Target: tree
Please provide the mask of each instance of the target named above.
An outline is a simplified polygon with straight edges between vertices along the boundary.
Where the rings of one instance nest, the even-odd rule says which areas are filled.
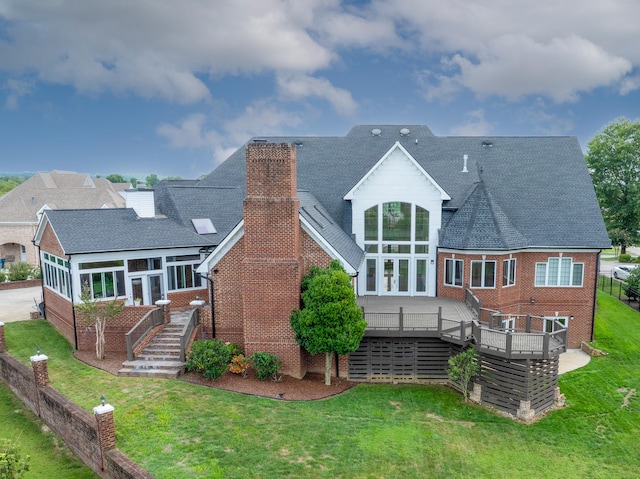
[[[160,180],[157,175],[158,174],[151,173],[153,174],[148,175],[145,180],[146,182],[146,186],[149,188],[153,188]]]
[[[358,348],[364,334],[366,326],[361,310],[357,303],[349,276],[337,260],[333,260],[327,268],[323,269],[313,266],[302,282],[302,309],[292,311],[290,321],[297,343],[313,355],[325,352],[325,384],[330,385],[332,353],[343,355],[354,351]]]
[[[625,118],[620,118],[608,125],[588,142],[586,160],[589,167],[606,226],[613,243],[621,245],[621,252],[626,254],[626,246],[638,242],[638,231],[640,227],[640,120],[633,122]]]
[[[137,181],[138,181],[135,177],[131,177],[130,179],[130,183],[132,187],[134,189],[138,187]]]
[[[0,442],[0,479],[17,479],[23,477],[25,472],[29,471],[29,464],[30,456],[26,456],[22,457],[19,452],[19,448],[7,439],[2,439]]]
[[[454,356],[448,360],[449,368],[448,366],[447,373],[453,382],[458,384],[462,390],[465,401],[466,403],[468,400],[469,392],[468,387],[469,383],[474,376],[478,374],[480,367],[478,363],[478,358],[476,350],[471,347]]]
[[[113,318],[123,310],[124,302],[116,299],[109,301],[103,301],[97,300],[92,297],[89,286],[86,282],[83,286],[80,298],[83,303],[75,304],[75,309],[81,313],[88,325],[94,325],[96,333],[96,357],[101,360],[104,359],[104,346],[105,342],[104,333],[107,322]]]
[[[126,181],[122,175],[118,174],[110,174],[106,176],[106,179],[112,183],[125,183]]]

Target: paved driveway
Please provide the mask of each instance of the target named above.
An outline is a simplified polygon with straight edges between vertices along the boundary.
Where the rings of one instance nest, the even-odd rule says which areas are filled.
[[[34,305],[42,300],[42,290],[40,286],[32,287],[8,290],[0,290],[0,322],[6,323],[16,321],[29,320],[31,311],[36,311]]]

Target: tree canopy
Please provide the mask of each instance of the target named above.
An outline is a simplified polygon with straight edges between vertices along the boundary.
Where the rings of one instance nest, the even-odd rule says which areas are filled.
[[[354,351],[358,348],[365,331],[366,323],[362,317],[362,312],[357,303],[349,276],[337,260],[333,260],[327,268],[321,269],[314,266],[302,280],[302,309],[292,311],[290,322],[295,334],[297,343],[303,347],[311,354],[325,353],[325,384],[330,384],[332,353],[343,355]]]
[[[112,183],[123,183],[127,182],[121,174],[110,174],[106,176],[106,179]]]
[[[640,120],[633,122],[625,118],[620,118],[611,123],[593,137],[587,144],[588,149],[586,158],[609,235],[613,243],[622,245],[622,253],[626,252],[626,246],[637,242],[640,225]]]

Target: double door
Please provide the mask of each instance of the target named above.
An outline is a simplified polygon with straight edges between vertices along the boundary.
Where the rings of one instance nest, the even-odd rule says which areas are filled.
[[[134,302],[140,301],[140,305],[153,305],[157,301],[163,299],[163,279],[162,274],[145,274],[130,277],[131,290]]]

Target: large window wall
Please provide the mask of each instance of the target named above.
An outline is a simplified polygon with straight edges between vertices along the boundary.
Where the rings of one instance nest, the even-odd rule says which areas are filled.
[[[429,210],[413,203],[392,201],[374,205],[364,211],[364,247],[366,254],[366,294],[426,294],[428,286],[428,273],[430,240],[429,235]]]

